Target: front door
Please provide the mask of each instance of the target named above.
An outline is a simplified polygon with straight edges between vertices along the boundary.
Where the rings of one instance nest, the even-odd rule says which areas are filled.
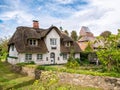
[[[55,64],[55,53],[51,52],[53,53],[50,54],[51,64]]]

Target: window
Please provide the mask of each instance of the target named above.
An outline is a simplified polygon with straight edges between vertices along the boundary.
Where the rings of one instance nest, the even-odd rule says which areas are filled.
[[[55,53],[51,53],[50,56],[50,58],[55,58]]]
[[[69,47],[71,45],[70,42],[66,42],[65,45],[65,46]]]
[[[48,57],[46,57],[46,61],[48,61]]]
[[[33,40],[33,45],[36,45],[36,40]]]
[[[56,48],[57,47],[52,47],[50,48],[55,50]]]
[[[67,58],[67,54],[63,54],[63,60],[66,60]]]
[[[13,52],[14,50],[14,45],[11,45],[11,48]]]
[[[38,44],[37,41],[38,40],[31,39],[27,42],[29,42],[29,45],[36,46]]]
[[[57,43],[57,39],[55,38],[50,38],[50,45],[56,45]]]
[[[37,60],[42,60],[43,57],[42,54],[37,54]]]
[[[25,59],[26,60],[32,60],[32,54],[26,54]]]
[[[59,60],[60,60],[59,56],[58,59]]]

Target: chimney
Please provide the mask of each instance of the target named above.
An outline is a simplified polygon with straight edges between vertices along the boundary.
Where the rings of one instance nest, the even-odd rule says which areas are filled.
[[[33,20],[33,28],[38,29],[39,27],[39,22],[37,20]]]

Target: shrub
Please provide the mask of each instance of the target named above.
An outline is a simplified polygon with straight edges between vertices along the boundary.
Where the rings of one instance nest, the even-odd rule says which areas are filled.
[[[29,64],[35,64],[35,62],[34,61],[30,61],[30,62],[27,63]]]
[[[24,66],[28,64],[24,62],[23,62],[19,63],[18,63],[15,65]]]
[[[66,67],[69,68],[78,68],[79,66],[79,65],[78,61],[74,58],[69,57],[67,64],[66,62]]]
[[[41,70],[45,70],[45,66],[38,66],[37,69]]]
[[[22,66],[29,65],[34,65],[36,63],[33,61],[29,61],[31,62],[25,62],[17,63],[16,65]]]
[[[80,64],[81,63],[80,58],[75,58],[76,61]]]

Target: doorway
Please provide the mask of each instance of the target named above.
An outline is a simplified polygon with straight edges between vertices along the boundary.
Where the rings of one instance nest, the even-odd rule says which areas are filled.
[[[50,56],[51,64],[55,64],[55,53],[53,52],[49,54],[51,55]]]

